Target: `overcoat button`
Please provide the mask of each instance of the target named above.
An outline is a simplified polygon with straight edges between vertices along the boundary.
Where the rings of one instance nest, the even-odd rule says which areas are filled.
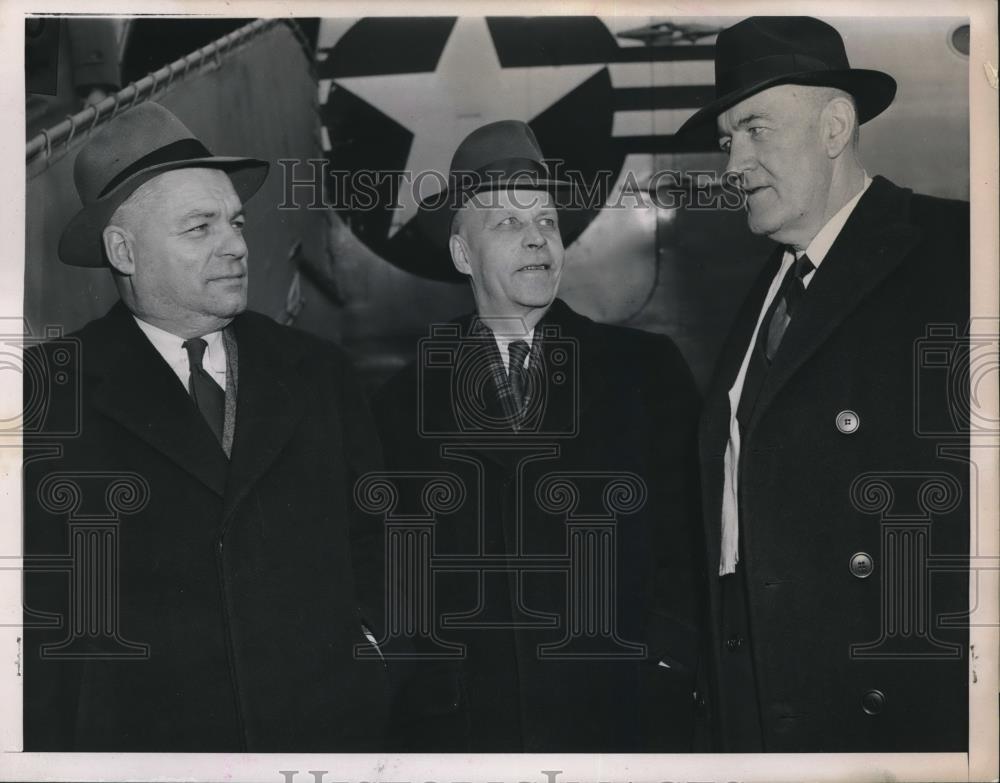
[[[868,553],[862,552],[853,554],[850,560],[850,571],[856,577],[862,579],[866,578],[872,574],[874,566],[872,558]]]
[[[738,650],[742,648],[744,643],[744,639],[740,636],[733,636],[725,642],[726,646],[729,650],[734,651]]]
[[[853,410],[843,410],[836,415],[836,426],[839,431],[844,434],[852,434],[857,431],[860,425],[860,418]]]
[[[877,715],[884,710],[886,702],[886,697],[881,691],[873,689],[864,694],[862,698],[862,708],[867,715]]]

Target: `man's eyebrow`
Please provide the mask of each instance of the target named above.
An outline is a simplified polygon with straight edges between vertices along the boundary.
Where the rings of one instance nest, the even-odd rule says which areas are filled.
[[[757,120],[769,120],[770,118],[766,113],[760,112],[755,112],[738,119],[735,124],[736,127],[744,127],[750,123]]]
[[[182,215],[180,219],[183,222],[193,219],[213,219],[218,216],[219,212],[215,209],[195,208]],[[232,219],[244,217],[244,209],[241,207],[238,211],[233,214]]]
[[[196,208],[187,212],[181,216],[181,220],[185,221],[198,218],[209,219],[216,217],[218,215],[218,211],[214,209]]]

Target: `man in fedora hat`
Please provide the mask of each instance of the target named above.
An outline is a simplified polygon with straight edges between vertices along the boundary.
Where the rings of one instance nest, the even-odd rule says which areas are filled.
[[[76,415],[78,433],[49,439],[54,457],[28,460],[25,469],[25,552],[50,563],[71,552],[73,573],[30,571],[26,577],[25,749],[51,751],[361,751],[379,748],[387,711],[384,667],[354,659],[355,645],[367,645],[366,617],[379,615],[354,575],[365,559],[350,537],[353,478],[379,465],[375,428],[343,354],[333,345],[246,311],[248,251],[243,235],[243,205],[264,183],[269,164],[250,158],[214,156],[170,111],[150,101],[131,109],[99,128],[78,155],[73,174],[83,206],[65,229],[58,250],[65,263],[110,271],[122,300],[68,339],[79,348],[78,385],[56,382],[24,392],[46,400],[48,422]],[[88,560],[79,520],[109,524],[99,566]],[[64,343],[41,345],[35,364],[57,368]]]
[[[426,475],[452,477],[462,485],[461,502],[444,510],[423,495],[435,510],[433,615],[427,632],[414,641],[420,651],[458,659],[451,671],[429,662],[423,684],[437,676],[439,719],[412,726],[412,749],[490,752],[593,752],[690,751],[696,747],[699,622],[695,424],[699,402],[689,369],[675,345],[666,337],[593,322],[557,298],[565,259],[559,219],[574,197],[570,184],[550,178],[537,141],[528,124],[508,119],[474,130],[455,150],[446,191],[422,202],[421,220],[455,268],[469,280],[476,313],[433,328],[420,344],[419,359],[387,383],[374,406],[389,466],[396,470],[402,499],[409,484]]]
[[[943,327],[946,363],[960,370],[969,308],[969,205],[915,194],[865,170],[860,160],[858,127],[886,110],[895,96],[896,82],[884,72],[851,68],[838,31],[820,20],[802,17],[759,17],[745,20],[718,34],[715,99],[691,117],[680,134],[715,134],[728,159],[726,171],[744,190],[749,229],[779,243],[737,315],[707,396],[700,436],[708,560],[715,729],[720,749],[736,751],[963,751],[967,744],[967,634],[961,620],[968,608],[968,467],[960,455],[968,440],[968,416],[919,357],[921,344]],[[936,438],[922,425],[927,416],[953,422]],[[930,575],[930,555],[947,558],[950,566]],[[956,458],[942,456],[950,443]]]

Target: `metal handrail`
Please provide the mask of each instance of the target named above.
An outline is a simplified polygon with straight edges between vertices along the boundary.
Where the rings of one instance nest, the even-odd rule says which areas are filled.
[[[222,54],[228,54],[237,46],[278,24],[283,23],[283,19],[258,19],[133,82],[99,102],[84,109],[51,128],[43,130],[26,143],[26,161],[29,165],[37,160],[51,160],[55,148],[60,144],[66,149],[75,136],[82,134],[87,138],[100,122],[108,121],[121,111],[153,97],[158,89],[164,90],[170,86],[179,73],[183,79],[192,67],[200,68],[210,57],[221,63]]]

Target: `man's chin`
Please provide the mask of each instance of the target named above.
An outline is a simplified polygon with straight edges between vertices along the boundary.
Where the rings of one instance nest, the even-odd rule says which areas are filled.
[[[247,300],[243,297],[242,299],[230,302],[225,301],[217,302],[212,312],[213,315],[221,319],[231,319],[246,311],[247,307]]]
[[[521,277],[521,284],[516,289],[519,301],[527,306],[535,307],[546,306],[554,299],[557,293],[561,276],[549,274],[543,279],[529,280]]]
[[[748,214],[748,229],[755,235],[772,237],[771,236],[780,230],[780,226],[760,215],[756,216],[756,218],[752,212]]]
[[[518,302],[521,306],[533,308],[549,307],[556,295],[556,288],[554,287],[544,291],[533,291],[525,292],[518,298]]]

